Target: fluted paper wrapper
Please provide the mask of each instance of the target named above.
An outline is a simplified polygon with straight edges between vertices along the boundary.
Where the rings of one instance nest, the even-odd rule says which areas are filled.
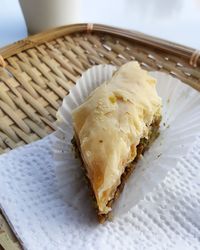
[[[162,99],[163,106],[162,111],[162,119],[160,129],[160,135],[150,147],[150,148],[138,162],[136,168],[130,176],[120,197],[115,203],[113,209],[114,217],[118,217],[127,212],[141,200],[143,200],[147,194],[153,192],[169,173],[189,151],[199,133],[200,115],[199,107],[200,103],[200,98],[199,93],[179,80],[169,75],[159,72],[150,72],[151,75],[157,79],[157,88],[158,94]],[[56,168],[56,172],[59,189],[65,201],[75,207],[80,207],[83,209],[90,210],[91,204],[90,197],[86,183],[85,183],[80,160],[75,158],[74,151],[71,142],[74,133],[73,131],[71,114],[73,109],[82,104],[91,92],[93,90],[105,81],[110,79],[114,71],[116,71],[116,67],[109,65],[98,65],[87,70],[77,82],[75,86],[65,98],[58,112],[57,130],[55,134],[56,142],[53,149]]]

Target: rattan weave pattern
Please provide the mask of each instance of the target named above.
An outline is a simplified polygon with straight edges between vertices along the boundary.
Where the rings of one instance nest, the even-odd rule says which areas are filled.
[[[85,70],[95,64],[104,64],[110,63],[119,66],[130,60],[136,60],[140,62],[141,66],[149,70],[159,70],[175,76],[197,89],[200,89],[200,74],[199,67],[195,68],[189,65],[189,61],[187,57],[176,54],[176,48],[174,54],[164,50],[157,45],[153,46],[147,43],[145,47],[145,35],[142,41],[123,37],[120,33],[115,35],[102,31],[94,31],[89,33],[86,31],[73,32],[65,35],[65,28],[67,32],[67,27],[63,27],[61,36],[49,40],[48,35],[44,35],[44,40],[37,43],[30,43],[30,40],[18,42],[19,52],[11,51],[9,56],[6,54],[8,50],[3,50],[6,66],[0,68],[0,153],[2,153],[19,146],[29,143],[45,136],[54,130],[54,122],[56,119],[56,112],[61,103],[63,98],[69,91],[76,81]],[[30,48],[26,49],[27,43]]]

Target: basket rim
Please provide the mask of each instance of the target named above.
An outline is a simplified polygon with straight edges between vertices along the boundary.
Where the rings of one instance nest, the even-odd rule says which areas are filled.
[[[181,56],[190,59],[193,54],[195,53],[196,49],[183,45],[153,36],[137,31],[120,28],[114,26],[110,26],[102,24],[79,23],[77,24],[67,25],[58,27],[33,35],[31,35],[26,38],[13,43],[4,47],[0,48],[0,55],[5,59],[9,57],[19,53],[23,51],[44,43],[58,38],[62,36],[69,35],[78,32],[92,32],[92,31],[105,33],[118,36],[124,38],[143,44],[145,46],[151,47],[166,51],[172,54]]]

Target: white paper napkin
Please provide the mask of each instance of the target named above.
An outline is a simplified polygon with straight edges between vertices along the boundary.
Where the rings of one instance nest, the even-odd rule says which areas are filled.
[[[109,222],[102,225],[97,224],[95,212],[92,207],[89,195],[83,195],[82,192],[86,192],[85,184],[80,181],[75,193],[72,185],[68,185],[68,194],[70,189],[73,194],[67,201],[62,198],[56,175],[55,163],[53,156],[53,148],[56,138],[53,134],[43,139],[0,156],[0,206],[25,249],[32,250],[83,250],[108,250],[120,249],[127,250],[141,250],[145,249],[162,250],[181,250],[200,249],[200,135],[195,142],[191,142],[190,152],[181,158],[176,166],[170,171],[165,179],[157,187],[135,206],[128,204],[128,213],[116,216],[113,222]],[[196,114],[199,108],[195,103],[199,101],[193,91],[184,91],[182,96],[176,95],[175,87],[171,94],[173,101],[169,106],[170,110],[174,108],[181,121],[174,134],[175,140],[179,137],[181,143],[188,138],[192,138],[193,128],[198,128],[199,118]],[[192,111],[189,121],[185,125],[184,114],[188,110]],[[178,105],[178,101],[183,97],[188,97],[183,106]],[[73,177],[79,180],[80,170]],[[168,120],[173,120],[173,116],[169,116]],[[168,84],[162,90],[167,90]],[[172,137],[171,143],[175,142]],[[125,195],[128,189],[124,191]],[[83,202],[82,197],[85,197]]]
[[[54,169],[52,149],[53,137],[50,135],[44,139],[12,151],[0,157],[0,205],[18,237],[21,241],[25,249],[34,250],[63,250],[72,249],[76,250],[83,249],[136,249],[134,250],[152,249],[156,250],[173,249],[185,250],[192,249],[200,249],[200,137],[195,143],[187,157],[184,157],[177,166],[168,176],[158,189],[148,196],[125,215],[103,225],[97,225],[95,215],[90,207],[86,205],[87,201],[83,204],[78,203],[78,197],[74,197],[77,201],[78,206],[75,208],[62,200],[56,184],[55,167]]]

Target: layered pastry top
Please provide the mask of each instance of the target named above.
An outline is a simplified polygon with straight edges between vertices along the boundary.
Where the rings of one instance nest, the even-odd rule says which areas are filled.
[[[160,117],[161,109],[161,100],[156,91],[156,80],[150,76],[148,72],[140,68],[138,63],[133,61],[124,65],[116,71],[110,80],[103,83],[92,92],[82,105],[74,110],[72,116],[76,139],[78,140],[79,147],[86,171],[94,192],[100,213],[105,214],[109,212],[110,208],[107,203],[113,198],[117,188],[120,183],[120,179],[127,165],[135,159],[137,152],[137,146],[142,138],[148,139],[148,132],[153,121]]]

